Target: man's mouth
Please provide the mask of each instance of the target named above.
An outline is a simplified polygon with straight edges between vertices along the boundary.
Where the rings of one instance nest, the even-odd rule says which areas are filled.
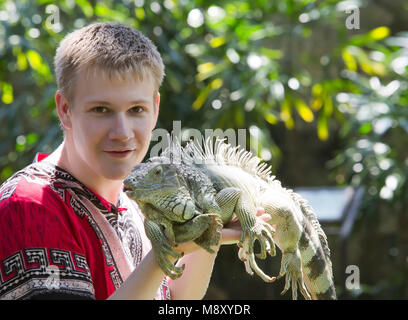
[[[134,149],[127,149],[125,150],[120,150],[106,151],[106,153],[113,157],[118,158],[125,158],[129,156],[129,155],[133,153]]]

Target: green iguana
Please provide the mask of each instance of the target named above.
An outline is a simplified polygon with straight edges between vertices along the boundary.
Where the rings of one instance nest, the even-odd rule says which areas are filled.
[[[327,239],[313,211],[302,198],[291,190],[283,188],[278,180],[270,174],[271,169],[266,163],[260,164],[261,159],[238,147],[233,147],[218,138],[214,144],[212,139],[207,139],[202,147],[191,142],[185,147],[174,141],[162,154],[134,167],[124,183],[124,189],[130,198],[136,200],[145,216],[145,229],[155,251],[158,262],[163,271],[173,279],[178,278],[183,273],[184,266],[178,267],[168,261],[167,254],[177,258],[182,257],[171,250],[178,243],[193,240],[211,253],[210,247],[220,241],[220,228],[235,217],[240,220],[243,235],[240,240],[238,256],[245,263],[246,271],[252,275],[254,270],[265,282],[273,282],[276,278],[265,274],[255,263],[254,242],[259,240],[261,252],[255,256],[264,259],[268,254],[275,256],[275,243],[282,252],[281,266],[278,278],[285,276],[285,285],[282,295],[292,286],[292,298],[296,300],[298,287],[305,299],[336,299],[330,256]],[[263,207],[266,213],[272,216],[267,223],[256,215],[258,207]],[[276,229],[270,225],[276,225]]]

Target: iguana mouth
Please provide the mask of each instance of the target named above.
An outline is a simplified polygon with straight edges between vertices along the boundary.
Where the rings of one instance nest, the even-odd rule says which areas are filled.
[[[132,190],[129,186],[125,185],[124,184],[123,191],[124,192],[126,193],[127,192],[133,191]]]

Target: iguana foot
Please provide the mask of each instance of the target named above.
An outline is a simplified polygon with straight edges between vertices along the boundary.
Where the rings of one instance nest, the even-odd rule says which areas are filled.
[[[208,216],[197,211],[197,212],[194,218],[184,223],[180,224],[173,224],[172,228],[175,236],[175,243],[182,243],[197,239],[199,237],[206,231],[213,220],[212,218]]]
[[[243,226],[243,234],[244,240],[241,238],[239,245],[240,249],[238,253],[239,258],[244,262],[247,273],[253,276],[253,270],[259,276],[266,282],[271,282],[275,281],[276,277],[270,277],[263,272],[258,266],[255,259],[255,255],[253,251],[254,247],[255,240],[258,240],[261,246],[261,252],[257,256],[263,259],[266,258],[267,253],[272,256],[276,256],[276,250],[274,242],[272,236],[274,235],[275,231],[273,227],[267,223],[257,218],[255,225],[247,232]],[[245,235],[249,235],[246,238]]]
[[[195,238],[195,242],[210,253],[215,253],[215,251],[210,247],[218,245],[221,239],[221,230],[223,226],[221,218],[218,214],[203,214],[198,217],[207,218],[208,228],[203,232],[201,236],[196,239]]]
[[[184,254],[178,254],[173,251],[172,252],[172,247],[169,245],[165,245],[165,247],[161,247],[160,249],[155,248],[156,257],[158,264],[165,274],[174,280],[180,278],[184,270],[185,266],[184,264],[180,267],[175,266],[174,264],[170,262],[168,257],[169,255],[177,259],[181,258]]]
[[[178,260],[184,254],[180,254],[173,251],[174,246],[165,235],[160,226],[154,222],[146,219],[145,222],[145,227],[146,233],[152,244],[152,248],[154,251],[156,259],[158,263],[163,272],[173,280],[179,278],[182,274],[184,269],[184,265],[180,267],[175,266],[174,264],[170,262],[169,258],[172,257]]]
[[[311,297],[306,288],[303,278],[303,274],[301,264],[301,259],[300,254],[298,249],[294,252],[284,252],[282,256],[281,267],[278,279],[286,275],[285,280],[285,285],[284,289],[281,293],[282,295],[286,293],[292,284],[292,299],[297,301],[297,296],[298,284],[300,291],[306,300],[311,300]]]
[[[193,219],[182,224],[174,224],[173,229],[175,235],[175,239],[176,243],[181,243],[193,240],[199,245],[211,253],[215,253],[210,247],[218,244],[221,238],[221,230],[223,226],[222,221],[219,215],[215,213],[209,213],[207,214],[200,214],[196,215]]]
[[[261,252],[257,256],[262,259],[266,258],[267,254],[274,256],[276,255],[276,249],[273,237],[275,233],[275,229],[268,223],[256,217],[255,223],[250,227],[246,227],[245,224],[242,224],[242,235],[240,241],[241,245],[245,241],[249,241],[249,253],[253,253],[254,244],[257,239],[260,244],[261,248]]]
[[[240,248],[238,254],[240,260],[243,261],[245,266],[246,272],[252,276],[255,270],[255,272],[260,278],[266,282],[274,282],[276,279],[276,277],[271,277],[265,274],[258,266],[255,260],[255,256],[253,252],[249,253],[250,250],[249,241],[245,241],[241,244],[237,244]]]

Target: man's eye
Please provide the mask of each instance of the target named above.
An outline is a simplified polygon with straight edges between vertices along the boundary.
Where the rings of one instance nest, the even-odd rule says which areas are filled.
[[[101,106],[96,106],[98,107],[94,107],[92,110],[93,112],[98,113],[107,113],[108,111],[109,110],[105,107]]]
[[[136,106],[134,107],[130,110],[134,113],[140,113],[144,111],[144,107],[140,106]]]

